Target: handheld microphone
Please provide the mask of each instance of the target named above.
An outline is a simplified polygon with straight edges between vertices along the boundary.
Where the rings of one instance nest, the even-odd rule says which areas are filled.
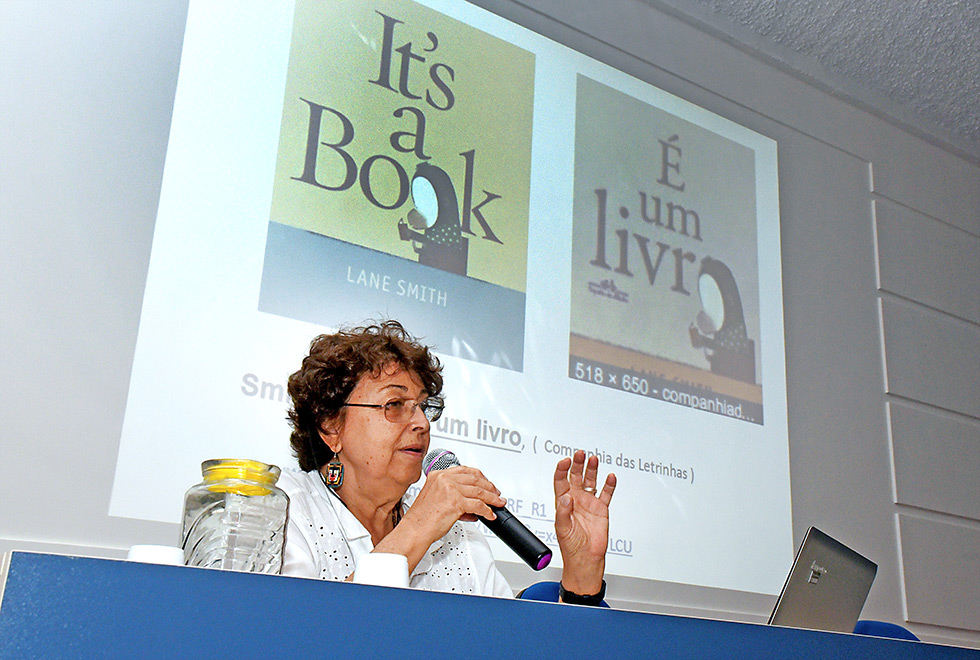
[[[482,517],[478,517],[491,531],[534,570],[541,570],[549,564],[552,558],[552,551],[516,517],[504,507],[490,506],[496,515],[495,520],[488,520]],[[423,462],[423,471],[427,475],[434,470],[440,470],[461,465],[458,459],[450,450],[432,449],[426,456]]]

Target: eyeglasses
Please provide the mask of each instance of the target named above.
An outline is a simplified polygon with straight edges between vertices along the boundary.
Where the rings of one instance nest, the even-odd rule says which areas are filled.
[[[444,400],[440,397],[431,397],[423,401],[419,401],[411,399],[395,399],[384,404],[348,403],[344,403],[341,407],[361,407],[382,409],[386,420],[392,423],[405,423],[411,420],[417,408],[421,408],[422,412],[429,422],[435,422],[440,418],[444,409]]]

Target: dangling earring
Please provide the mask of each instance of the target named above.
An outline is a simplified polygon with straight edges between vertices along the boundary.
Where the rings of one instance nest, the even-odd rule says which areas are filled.
[[[344,472],[344,465],[340,461],[336,454],[333,459],[326,465],[326,473],[324,481],[327,486],[335,489],[341,486],[343,482]]]

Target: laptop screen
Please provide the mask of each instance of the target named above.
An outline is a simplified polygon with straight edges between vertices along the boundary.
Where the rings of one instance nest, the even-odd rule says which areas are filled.
[[[807,531],[769,621],[771,625],[851,633],[855,627],[877,571],[876,564],[818,529],[811,527]]]

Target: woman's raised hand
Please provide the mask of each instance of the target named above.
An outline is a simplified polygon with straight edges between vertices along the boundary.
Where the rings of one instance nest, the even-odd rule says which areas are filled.
[[[556,504],[555,529],[563,560],[562,584],[566,590],[583,595],[594,594],[600,592],[604,571],[605,555],[608,542],[609,516],[609,505],[616,487],[616,478],[613,473],[608,474],[601,489],[597,489],[598,457],[592,456],[587,459],[584,451],[579,450],[570,458],[563,458],[557,465],[554,477],[554,485]]]

